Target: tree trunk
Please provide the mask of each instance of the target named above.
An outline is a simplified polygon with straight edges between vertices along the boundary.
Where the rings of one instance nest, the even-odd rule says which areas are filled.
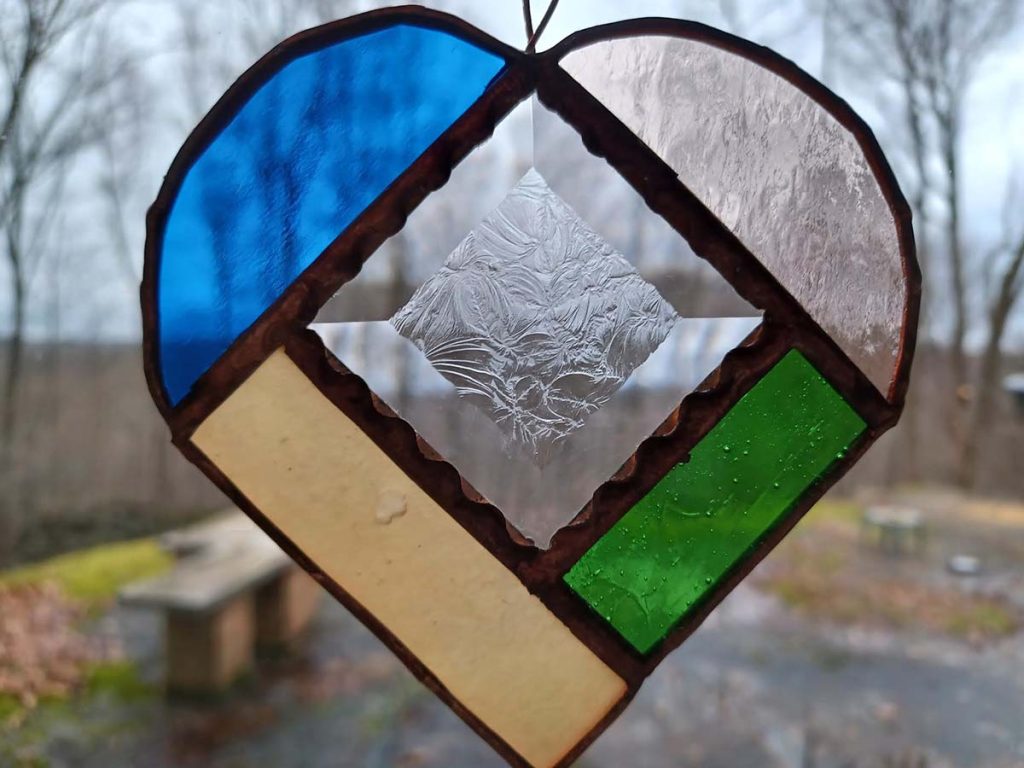
[[[1013,254],[1011,261],[1001,279],[999,289],[989,312],[989,334],[981,361],[977,384],[975,408],[964,442],[961,460],[961,482],[964,487],[973,488],[977,482],[979,447],[981,437],[990,426],[998,392],[1002,357],[1001,350],[1003,338],[1020,292],[1019,282],[1024,266],[1024,240],[1022,240]]]
[[[3,460],[3,469],[7,469],[12,450],[17,416],[17,398],[23,363],[24,349],[24,325],[26,292],[23,278],[16,273],[12,282],[13,291],[12,302],[12,323],[10,336],[7,342],[6,370],[4,377],[4,386],[2,404],[3,413],[0,423],[0,456]]]
[[[965,346],[967,331],[967,289],[960,230],[959,182],[957,145],[958,129],[956,116],[947,111],[939,114],[943,160],[949,176],[946,197],[948,216],[946,224],[946,236],[949,253],[949,274],[953,316],[953,329],[951,341],[950,360],[954,388],[951,394],[952,418],[952,432],[957,451],[957,464],[954,475],[960,487],[968,487],[970,483],[969,460],[970,425],[972,392],[969,367]]]
[[[6,562],[17,541],[21,523],[21,496],[15,464],[15,446],[18,410],[18,397],[23,366],[24,346],[25,287],[20,275],[16,273],[12,281],[13,287],[12,327],[10,336],[7,341],[6,368],[4,373],[0,420],[0,565]]]
[[[409,245],[405,233],[400,232],[393,237],[391,243],[392,247],[390,255],[390,278],[388,286],[388,313],[396,313],[406,300],[409,289]],[[397,347],[396,372],[397,390],[395,394],[397,409],[404,410],[408,405],[411,394],[410,375],[410,364],[405,347]]]

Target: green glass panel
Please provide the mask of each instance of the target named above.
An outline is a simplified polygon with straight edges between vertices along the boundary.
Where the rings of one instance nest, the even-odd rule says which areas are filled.
[[[741,399],[693,450],[690,460],[675,467],[571,568],[564,581],[641,653],[650,651],[750,550],[862,433],[867,425],[804,356],[793,349]]]

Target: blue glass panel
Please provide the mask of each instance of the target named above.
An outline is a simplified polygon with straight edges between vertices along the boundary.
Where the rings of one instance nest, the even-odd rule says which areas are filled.
[[[179,402],[199,376],[275,301],[289,284],[434,141],[477,100],[504,65],[504,59],[443,32],[404,24],[350,39],[290,62],[251,98],[187,173],[166,225],[159,279],[160,348],[163,380],[172,404]]]

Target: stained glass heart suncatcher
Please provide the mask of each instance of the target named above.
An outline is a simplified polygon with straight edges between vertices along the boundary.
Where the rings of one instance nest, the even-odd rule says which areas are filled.
[[[367,13],[302,33],[280,45],[243,75],[200,124],[175,160],[149,217],[143,300],[147,380],[179,448],[399,656],[410,669],[515,766],[567,766],[622,712],[643,681],[901,413],[915,339],[920,285],[907,206],[872,134],[846,104],[790,62],[769,51],[702,25],[665,19],[636,20],[582,31],[541,54],[514,50],[453,17],[415,7]]]

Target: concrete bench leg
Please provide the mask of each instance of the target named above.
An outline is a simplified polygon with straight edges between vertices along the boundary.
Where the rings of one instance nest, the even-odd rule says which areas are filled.
[[[208,694],[222,692],[252,667],[255,631],[253,598],[251,594],[244,594],[230,600],[208,612],[200,613],[171,610],[167,615],[167,686],[169,692],[187,694]]]
[[[291,567],[259,590],[256,595],[256,641],[259,649],[270,650],[287,649],[305,630],[315,615],[324,590],[301,568]]]

